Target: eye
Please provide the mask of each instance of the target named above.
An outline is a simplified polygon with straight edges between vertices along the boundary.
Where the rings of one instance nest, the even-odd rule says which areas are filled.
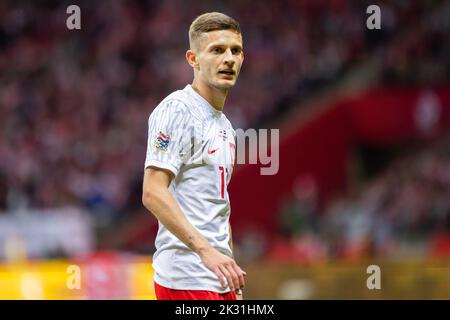
[[[215,47],[211,50],[215,53],[222,53],[223,52],[222,48],[218,47]]]
[[[233,48],[232,51],[233,54],[239,54],[242,50],[239,48]]]

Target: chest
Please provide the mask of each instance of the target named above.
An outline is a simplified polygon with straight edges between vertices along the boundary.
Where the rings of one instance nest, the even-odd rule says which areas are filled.
[[[235,159],[235,151],[236,149],[234,132],[231,126],[225,124],[219,121],[217,121],[210,124],[203,133],[202,138],[202,149],[201,156],[204,163],[208,165],[217,165],[232,169]]]

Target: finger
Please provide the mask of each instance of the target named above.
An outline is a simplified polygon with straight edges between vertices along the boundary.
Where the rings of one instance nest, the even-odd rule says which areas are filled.
[[[236,263],[237,274],[239,278],[239,288],[242,289],[245,287],[245,273]]]
[[[223,266],[219,266],[219,268],[222,273],[227,279],[228,285],[233,292],[234,290],[233,281],[232,277],[230,273],[227,269],[227,268]]]
[[[217,276],[219,280],[222,287],[225,288],[226,288],[225,278],[222,273],[218,267],[217,267],[213,270],[214,272]]]
[[[230,264],[226,266],[232,278],[233,283],[233,287],[236,289],[240,288],[240,282],[238,274],[239,271],[235,269],[237,267],[236,263],[232,262]]]
[[[238,288],[243,289],[245,285],[245,275],[246,273],[235,263],[234,262],[233,266],[238,277],[239,284]]]
[[[227,270],[226,266],[221,265],[219,267],[222,273],[226,278],[227,280],[228,286],[233,292],[234,290],[234,288],[232,276],[228,269]]]

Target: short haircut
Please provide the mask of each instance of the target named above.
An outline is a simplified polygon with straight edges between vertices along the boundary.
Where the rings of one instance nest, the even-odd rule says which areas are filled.
[[[202,33],[205,33],[218,30],[229,30],[237,32],[239,34],[241,34],[239,23],[234,19],[224,14],[217,12],[209,12],[211,13],[206,13],[199,16],[193,21],[189,29],[189,43],[192,50],[193,44],[200,37]]]

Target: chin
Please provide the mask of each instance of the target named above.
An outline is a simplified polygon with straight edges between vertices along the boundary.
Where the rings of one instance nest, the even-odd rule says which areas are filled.
[[[235,81],[227,80],[229,81],[224,81],[216,82],[214,86],[219,89],[229,89],[235,86]]]

